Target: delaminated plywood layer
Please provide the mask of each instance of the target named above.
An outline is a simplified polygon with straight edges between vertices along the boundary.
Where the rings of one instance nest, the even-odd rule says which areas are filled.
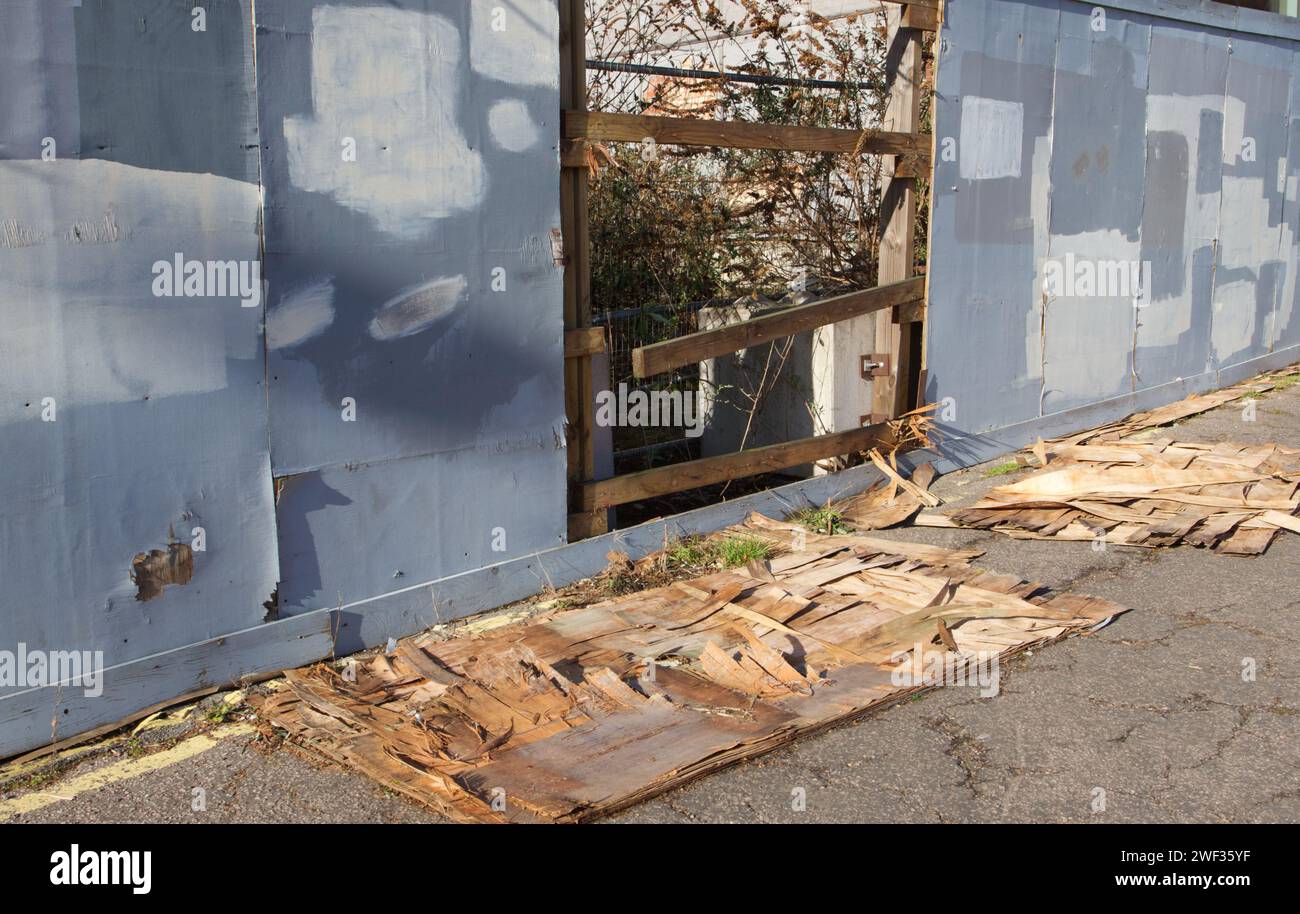
[[[735,533],[766,539],[782,554],[763,562],[587,606],[550,610],[523,622],[442,640],[428,635],[402,641],[395,650],[338,669],[324,665],[289,673],[287,688],[259,699],[259,712],[297,742],[462,822],[568,822],[592,819],[927,686],[961,684],[995,694],[1002,657],[1096,626],[1126,610],[1117,604],[1083,595],[1050,593],[1044,586],[971,566],[978,552],[856,536],[825,536],[754,514]]]
[[[1300,120],[1294,27],[1276,16],[1279,37],[1223,30],[1167,19],[1162,7],[1131,0],[1120,9],[1061,0],[964,0],[949,4],[941,36],[935,105],[937,134],[927,333],[928,401],[945,401],[952,434],[979,434],[1187,379],[1207,376],[1300,343],[1296,275]]]

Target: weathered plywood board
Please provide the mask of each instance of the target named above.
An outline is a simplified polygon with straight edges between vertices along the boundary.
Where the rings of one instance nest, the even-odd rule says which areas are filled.
[[[1126,266],[1139,260],[1144,205],[1146,96],[1150,27],[1146,18],[1117,11],[1108,12],[1104,30],[1095,29],[1091,7],[1062,3],[1058,26],[1053,129],[1051,142],[1048,250],[1036,273],[1044,313],[1042,327],[1043,366],[1041,412],[1050,413],[1117,395],[1133,388],[1132,359],[1137,294]],[[1081,263],[1118,265],[1118,270],[1099,267],[1093,288],[1085,291],[1082,282],[1053,283],[1052,268],[1067,274]]]
[[[278,512],[286,570],[281,591],[282,612],[299,612],[382,594],[409,580],[429,580],[562,543],[565,530],[562,280],[551,250],[550,231],[558,225],[558,18],[554,0],[511,4],[414,0],[386,4],[267,1],[257,4],[258,67],[262,83],[276,88],[259,94],[265,182],[271,453],[280,493]],[[504,551],[488,552],[495,527]]]
[[[1213,366],[1210,337],[1213,317],[1213,293],[1222,183],[1224,93],[1229,56],[1227,35],[1164,20],[1152,20],[1146,131],[1148,190],[1142,216],[1141,260],[1150,263],[1153,292],[1145,308],[1139,309],[1134,362],[1138,381],[1145,386],[1161,384]]]
[[[955,432],[982,432],[1038,415],[1042,388],[1042,306],[1035,280],[1038,262],[1046,256],[1050,141],[1059,10],[1055,2],[1020,3],[1015,0],[974,0],[952,4],[946,11],[939,54],[934,105],[937,150],[931,215],[926,359],[928,403],[952,398],[939,418]]]
[[[852,536],[823,536],[754,514],[734,533],[770,543],[772,559],[579,608],[553,610],[481,634],[468,631],[406,639],[387,653],[353,662],[345,673],[323,666],[287,674],[287,688],[256,700],[260,713],[297,742],[461,821],[571,822],[591,819],[917,690],[940,684],[979,685],[985,695],[996,694],[1001,657],[1096,626],[1126,609],[1085,595],[1052,595],[1041,585],[971,567],[979,552]]]
[[[269,466],[261,328],[258,187],[244,178],[257,172],[251,55],[238,49],[251,24],[248,3],[212,4],[206,34],[192,31],[190,8],[141,0],[124,16],[122,7],[105,3],[0,5],[0,58],[5,84],[0,125],[0,433],[0,650],[97,651],[108,668],[259,624],[278,577]],[[186,582],[164,585],[151,599],[132,578],[138,555],[175,548]],[[192,286],[161,281],[177,260],[204,265]],[[208,264],[232,265],[244,289],[223,288]],[[20,678],[0,690],[14,695],[31,685]],[[154,124],[160,102],[167,105],[167,128]]]
[[[1283,250],[1289,255],[1293,239],[1283,237],[1283,205],[1285,201],[1291,89],[1294,56],[1289,42],[1233,39],[1228,67],[1223,129],[1222,186],[1220,205],[1218,258],[1215,267],[1212,343],[1215,364],[1230,364],[1271,351],[1276,338],[1277,308],[1287,273],[1294,270],[1294,263],[1282,260]]]

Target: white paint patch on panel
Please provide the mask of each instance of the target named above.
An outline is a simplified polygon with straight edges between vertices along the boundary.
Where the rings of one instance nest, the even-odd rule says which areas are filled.
[[[1035,264],[1050,256],[1050,166],[1052,145],[1050,136],[1035,137],[1031,169],[1030,209],[1033,229]],[[1026,378],[1041,382],[1043,371],[1042,361],[1043,355],[1042,322],[1044,308],[1042,290],[1036,279],[1032,277],[1028,279],[1032,307],[1025,315]]]
[[[1216,357],[1222,360],[1250,346],[1257,329],[1266,330],[1265,341],[1270,340],[1267,328],[1256,328],[1256,301],[1258,282],[1252,278],[1232,278],[1245,273],[1256,277],[1263,264],[1279,257],[1279,229],[1269,227],[1269,204],[1265,194],[1264,178],[1224,175],[1220,246],[1213,309],[1212,341]]]
[[[369,216],[381,230],[405,239],[418,239],[430,233],[431,221],[477,206],[485,194],[486,176],[479,152],[471,149],[456,120],[455,105],[463,78],[460,35],[452,21],[434,14],[373,7],[357,8],[325,6],[313,10],[312,61],[314,114],[287,117],[283,126],[291,181],[304,190],[327,194],[344,206]],[[349,140],[355,144],[355,160],[350,159]]]
[[[0,276],[0,299],[6,302],[6,332],[0,335],[0,362],[4,367],[8,395],[0,401],[0,425],[21,420],[38,421],[45,398],[52,398],[59,410],[104,403],[119,403],[217,391],[227,387],[226,358],[220,346],[185,346],[184,341],[197,338],[220,339],[223,333],[221,316],[210,309],[167,310],[103,304],[88,298],[72,299],[51,289],[21,289]]]
[[[335,315],[335,288],[332,276],[307,285],[288,293],[277,306],[268,312],[266,326],[267,346],[272,349],[286,348],[298,345],[317,336],[333,323]]]
[[[1188,174],[1183,235],[1183,288],[1179,294],[1163,293],[1160,288],[1153,289],[1151,305],[1140,313],[1139,344],[1144,347],[1173,346],[1192,327],[1192,291],[1195,281],[1193,255],[1197,249],[1214,245],[1216,241],[1220,207],[1220,192],[1198,193],[1196,176],[1201,169],[1199,135],[1202,113],[1206,111],[1219,112],[1224,104],[1224,95],[1188,96],[1153,94],[1147,98],[1147,132],[1175,132],[1186,138],[1187,168]],[[1221,163],[1215,162],[1210,165],[1217,172]],[[1159,167],[1159,161],[1147,166]]]
[[[1257,326],[1258,281],[1251,279],[1222,279],[1246,273],[1257,275],[1268,263],[1278,261],[1290,252],[1295,242],[1290,226],[1286,223],[1270,225],[1270,204],[1266,194],[1266,178],[1225,175],[1223,179],[1223,204],[1221,212],[1221,243],[1214,301],[1212,339],[1216,357],[1222,359],[1249,346],[1257,336],[1267,345],[1272,345],[1278,334],[1279,309],[1276,304],[1265,318],[1266,326]],[[1283,270],[1283,288],[1272,291],[1275,298],[1294,291],[1294,285],[1287,282],[1287,274],[1294,270]]]
[[[1130,385],[1133,331],[1135,318],[1134,298],[1129,287],[1117,281],[1123,274],[1131,283],[1132,271],[1120,269],[1140,261],[1140,243],[1129,240],[1121,230],[1109,229],[1066,235],[1053,235],[1050,242],[1051,260],[1066,274],[1073,272],[1077,282],[1064,287],[1063,294],[1048,295],[1044,348],[1046,352],[1044,413],[1057,412],[1054,402],[1073,405],[1120,394]],[[1079,278],[1090,270],[1096,280],[1088,287]],[[1045,264],[1040,264],[1038,295],[1042,295]]]
[[[1278,226],[1270,226],[1270,203],[1267,197],[1264,178],[1224,175],[1223,180],[1223,195],[1220,262],[1223,268],[1257,270],[1261,263],[1278,258]]]
[[[554,3],[532,4],[525,10],[518,5],[497,0],[472,0],[470,43],[471,66],[478,74],[510,84],[558,88],[558,68],[537,66],[537,61],[552,61],[559,41],[558,8]]]
[[[1222,107],[1224,115],[1222,161],[1224,165],[1235,165],[1240,162],[1245,136],[1245,102],[1241,99],[1228,94],[1219,103]]]
[[[540,135],[539,129],[533,120],[525,103],[519,100],[510,99],[501,101],[493,105],[488,114],[488,123],[494,141],[503,148],[512,152],[523,152],[536,144]]]
[[[375,340],[385,341],[409,336],[427,329],[440,318],[451,312],[460,301],[467,286],[467,282],[464,276],[441,278],[402,292],[383,304],[369,326],[369,332]]]
[[[1024,108],[1021,103],[987,98],[971,95],[962,97],[962,118],[958,153],[961,178],[968,180],[980,180],[1021,176]]]

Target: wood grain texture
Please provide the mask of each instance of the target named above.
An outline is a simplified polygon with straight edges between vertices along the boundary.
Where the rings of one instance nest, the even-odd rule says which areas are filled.
[[[586,327],[565,331],[565,359],[584,358],[606,351],[606,343],[604,329],[600,327]]]
[[[873,448],[892,449],[898,445],[898,434],[889,423],[870,426],[656,468],[587,484],[582,487],[582,505],[584,512],[619,505],[646,498],[689,490],[703,486],[775,471],[832,457],[867,451]]]
[[[914,159],[928,161],[930,156],[930,137],[888,130],[824,128],[613,113],[566,110],[563,114],[563,136],[567,139],[583,139],[600,142],[641,142],[652,140],[658,144],[813,152],[911,155]]]
[[[1111,433],[1096,436],[1084,444],[1070,440],[1039,443],[1020,461],[1042,469],[1013,483],[997,487],[969,507],[947,515],[954,525],[995,530],[1016,538],[1098,542],[1107,545],[1155,547],[1189,544],[1228,554],[1253,555],[1265,551],[1280,530],[1300,532],[1300,450],[1273,444],[1250,446],[1221,442],[1214,445],[1164,439],[1148,442],[1125,441]]]
[[[883,284],[912,276],[915,271],[915,228],[917,212],[916,179],[899,174],[893,161],[885,160],[882,177],[881,226],[878,281]],[[886,69],[890,79],[884,124],[890,129],[910,133],[919,128],[922,70],[921,33],[903,23],[903,10],[892,8],[886,13],[889,27]],[[890,354],[890,372],[873,383],[872,417],[878,421],[902,414],[916,405],[915,375],[919,368],[912,358],[920,328],[918,323],[895,320],[894,315],[881,313],[876,317],[876,352]]]
[[[650,377],[679,367],[737,351],[766,342],[791,336],[817,327],[873,312],[889,310],[899,306],[920,301],[924,293],[924,278],[915,277],[903,281],[835,296],[736,323],[635,349],[632,354],[634,375],[639,378]]]
[[[386,655],[356,661],[347,677],[325,666],[290,673],[287,690],[251,699],[265,719],[286,730],[293,741],[461,822],[559,823],[591,820],[942,682],[996,687],[993,657],[1004,658],[1092,627],[1127,610],[1115,603],[1073,594],[1053,594],[1039,584],[973,567],[978,552],[843,535],[826,536],[755,514],[725,534],[770,543],[771,560],[585,606],[550,610],[493,630],[411,638]],[[632,562],[616,553],[610,563],[625,570]]]

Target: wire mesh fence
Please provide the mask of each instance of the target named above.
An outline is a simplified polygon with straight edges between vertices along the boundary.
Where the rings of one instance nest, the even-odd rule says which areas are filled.
[[[720,303],[715,301],[700,301],[677,306],[650,306],[607,311],[593,316],[593,323],[605,328],[610,364],[610,387],[615,390],[621,382],[648,389],[695,389],[699,375],[697,366],[685,366],[673,372],[638,380],[633,377],[632,352],[636,348],[690,334],[698,329],[699,309]]]
[[[673,371],[644,379],[635,379],[632,367],[632,351],[640,347],[690,334],[698,330],[698,311],[717,302],[701,301],[675,306],[662,305],[611,310],[593,315],[593,324],[605,327],[609,365],[608,389],[617,392],[622,384],[629,389],[680,391],[698,396],[700,374],[698,365],[687,365]],[[671,427],[614,427],[614,450],[620,453],[632,454],[682,437],[682,429]]]

